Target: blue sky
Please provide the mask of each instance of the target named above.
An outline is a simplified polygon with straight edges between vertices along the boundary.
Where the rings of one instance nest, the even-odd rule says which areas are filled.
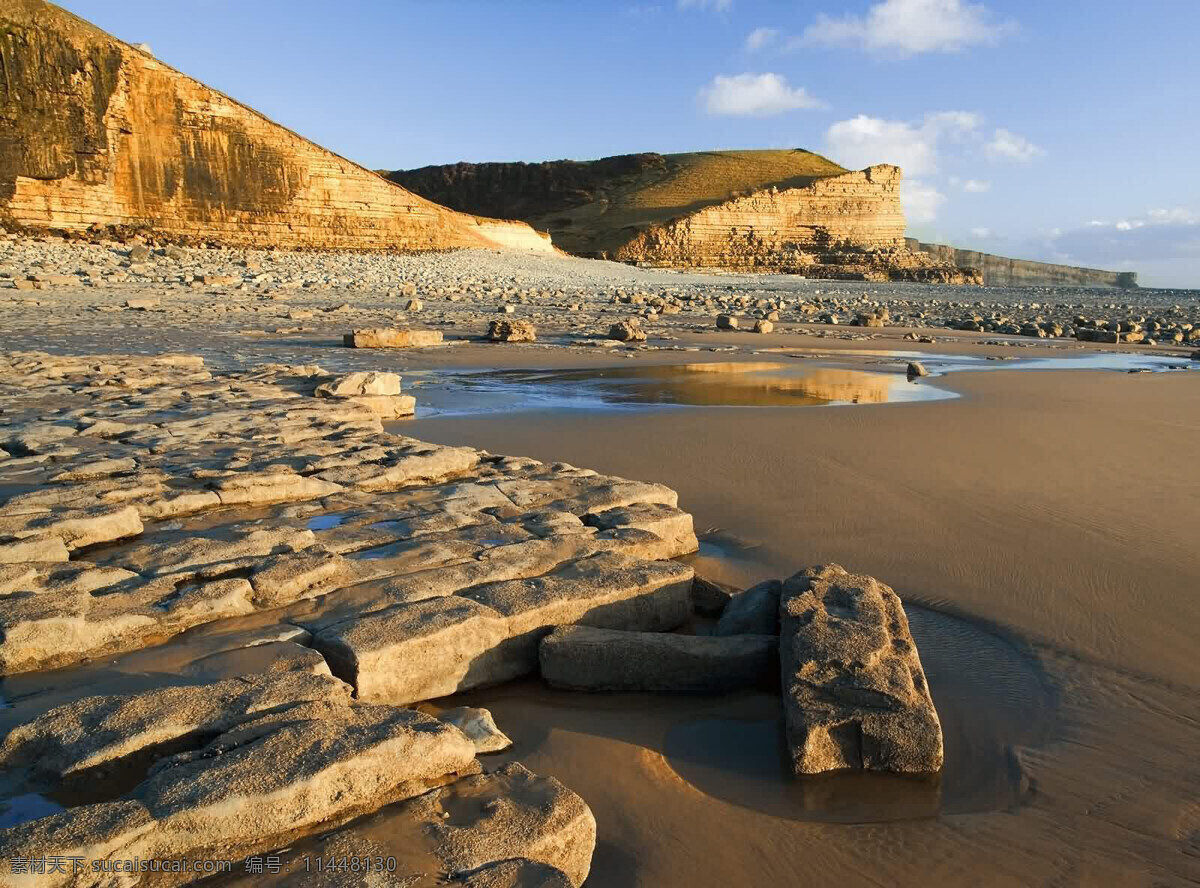
[[[324,0],[64,0],[63,5],[126,41],[149,43],[157,57],[325,146],[371,168],[399,168],[457,161],[580,159],[632,152],[767,147],[808,147],[850,167],[890,161],[906,168],[905,201],[912,236],[1010,255],[1140,271],[1144,284],[1200,287],[1200,104],[1195,93],[1200,82],[1200,0],[829,0],[560,0],[344,0],[336,5]]]

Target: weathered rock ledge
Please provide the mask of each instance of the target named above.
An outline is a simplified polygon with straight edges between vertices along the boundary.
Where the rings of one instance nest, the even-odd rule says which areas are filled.
[[[231,644],[261,645],[265,672],[137,693],[75,699],[29,718],[0,741],[0,763],[38,790],[80,792],[84,800],[66,811],[0,831],[5,858],[66,856],[102,862],[101,871],[55,873],[45,884],[109,884],[104,862],[194,855],[230,859],[275,848],[408,798],[413,802],[384,814],[427,838],[427,860],[404,875],[430,884],[445,875],[486,886],[526,873],[579,886],[589,869],[596,822],[582,800],[559,784],[514,766],[480,776],[475,749],[506,740],[480,713],[463,730],[403,706],[536,670],[538,641],[557,626],[576,624],[650,631],[675,629],[690,615],[691,567],[669,560],[698,548],[691,520],[669,488],[465,448],[434,445],[385,431],[381,421],[413,410],[396,374],[361,372],[336,377],[315,366],[268,365],[246,372],[210,373],[197,356],[63,356],[13,352],[0,359],[0,481],[9,495],[0,505],[0,675],[41,670],[154,646],[188,630],[229,624]],[[467,820],[442,818],[456,796],[495,799]],[[237,629],[248,616],[267,629]]]

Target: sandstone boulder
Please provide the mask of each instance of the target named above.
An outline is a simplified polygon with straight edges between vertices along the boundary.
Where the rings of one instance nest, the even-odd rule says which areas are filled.
[[[781,621],[780,652],[786,731],[795,774],[809,774],[842,769],[862,769],[920,773],[939,771],[944,760],[941,727],[900,599],[890,588],[871,577],[851,574],[836,564],[802,570],[784,583],[780,604]]]
[[[639,342],[647,340],[647,335],[636,320],[625,320],[611,325],[608,334],[608,338],[614,340],[622,342]]]
[[[778,638],[772,635],[696,636],[665,633],[624,632],[580,626],[558,628],[540,642],[539,657],[542,676],[551,686],[573,690],[723,693],[736,689],[774,687],[778,658]]]
[[[717,316],[716,325],[718,329],[727,330],[734,330],[739,328],[739,320],[735,315],[722,314]]]
[[[906,374],[909,379],[921,378],[929,376],[929,371],[919,362],[909,362],[906,369]]]
[[[523,320],[500,319],[491,321],[489,325],[488,338],[494,342],[532,342],[536,340],[536,329],[531,322]]]
[[[344,335],[344,346],[356,348],[410,348],[423,347],[441,344],[444,336],[440,331],[381,328],[357,330]]]

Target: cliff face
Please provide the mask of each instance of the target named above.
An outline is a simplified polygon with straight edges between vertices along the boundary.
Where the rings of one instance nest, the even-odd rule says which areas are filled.
[[[908,238],[908,249],[928,254],[947,262],[974,267],[982,271],[984,284],[990,286],[1070,286],[1134,288],[1138,286],[1136,272],[1117,272],[1008,258],[944,245],[924,243]]]
[[[389,173],[388,177],[434,200],[468,212],[507,212],[551,232],[556,244],[571,252],[648,266],[794,273],[833,278],[978,283],[978,275],[926,254],[909,253],[904,240],[905,222],[899,198],[900,169],[887,164],[852,173],[808,151],[709,151],[685,155],[629,155],[588,162],[558,161],[539,164],[460,164]]]
[[[290,247],[428,249],[506,244],[549,251],[549,241],[522,224],[479,219],[447,210],[325,150],[43,0],[4,0],[0,20],[0,221],[8,225],[75,230],[111,226],[146,228],[171,236],[235,244]]]

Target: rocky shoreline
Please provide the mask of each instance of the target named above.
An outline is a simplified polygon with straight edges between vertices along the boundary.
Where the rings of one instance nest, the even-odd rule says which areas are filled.
[[[931,336],[963,332],[1026,338],[1195,349],[1200,342],[1200,303],[1191,292],[1068,288],[985,288],[964,294],[933,285],[852,283],[803,279],[797,276],[709,275],[635,269],[608,262],[471,250],[417,255],[291,252],[187,248],[134,242],[82,244],[53,237],[34,238],[9,235],[0,240],[0,301],[14,324],[72,325],[82,295],[97,324],[153,324],[166,312],[174,322],[195,322],[240,333],[291,335],[414,326],[449,335],[490,336],[496,341],[531,341],[551,329],[567,344],[573,339],[604,343],[615,324],[636,323],[651,341],[641,347],[654,348],[679,337],[720,328],[719,316],[729,317],[738,331],[841,338],[869,338],[882,328],[920,330]]]

